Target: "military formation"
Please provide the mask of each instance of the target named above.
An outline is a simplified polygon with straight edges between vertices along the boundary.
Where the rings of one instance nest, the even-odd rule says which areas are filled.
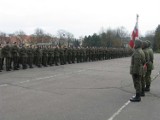
[[[9,42],[4,45],[0,45],[0,72],[4,71],[4,70],[8,71],[15,70],[31,68],[36,67],[44,67],[51,66],[56,65],[54,66],[69,64],[95,61],[111,59],[131,56],[132,52],[132,50],[125,48],[101,48],[103,47],[98,48],[92,47],[93,48],[87,47],[85,48],[81,47],[76,48],[74,47],[68,47],[50,46],[37,46],[29,45],[27,46],[23,45],[19,46],[16,42],[11,44]]]
[[[153,51],[151,48],[151,44],[150,41],[142,41],[138,39],[139,40],[135,40],[134,52],[131,58],[130,74],[132,75],[134,87],[136,91],[136,95],[131,98],[130,101],[133,102],[139,102],[141,101],[141,97],[144,97],[146,92],[150,91],[151,81],[151,73],[153,69],[153,62],[154,58]]]

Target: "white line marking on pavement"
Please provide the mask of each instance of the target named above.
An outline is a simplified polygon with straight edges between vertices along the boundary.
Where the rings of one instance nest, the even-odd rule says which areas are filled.
[[[36,81],[46,79],[52,78],[57,76],[64,75],[68,75],[81,72],[85,71],[87,70],[80,70],[76,72],[71,72],[63,74],[59,74],[51,76],[44,77],[40,78],[33,79],[31,80],[27,80],[19,82],[21,84],[33,81]]]
[[[120,114],[120,113],[130,102],[131,101],[127,101],[120,109],[111,116],[108,120],[113,120],[116,116]]]
[[[23,83],[30,82],[30,80],[25,80],[27,81],[22,81],[18,83]]]
[[[0,87],[4,87],[9,86],[7,84],[4,84],[0,85]]]

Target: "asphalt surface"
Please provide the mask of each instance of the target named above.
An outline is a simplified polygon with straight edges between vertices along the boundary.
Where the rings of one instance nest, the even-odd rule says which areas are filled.
[[[125,58],[121,58],[117,59],[94,62],[71,64],[60,66],[45,67],[41,68],[36,68],[24,70],[5,72],[0,73],[0,120],[160,120],[160,85],[159,76],[152,82],[151,91],[144,96],[141,102],[137,103],[132,103],[128,101],[131,96],[134,95],[135,91],[133,85],[132,79],[129,73],[130,57]],[[160,69],[160,65],[159,61],[160,57],[160,54],[155,54],[155,58],[154,62],[155,68],[152,73],[152,78],[154,78],[158,73]]]

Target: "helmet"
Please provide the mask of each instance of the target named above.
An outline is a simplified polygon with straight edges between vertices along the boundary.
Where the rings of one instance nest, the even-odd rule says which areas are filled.
[[[143,48],[147,48],[148,46],[148,42],[144,41],[141,43],[143,44]]]
[[[149,40],[145,41],[148,43],[148,47],[150,47],[151,46],[151,42]]]
[[[142,41],[140,40],[136,40],[134,41],[135,47],[136,48],[141,48],[142,46]]]

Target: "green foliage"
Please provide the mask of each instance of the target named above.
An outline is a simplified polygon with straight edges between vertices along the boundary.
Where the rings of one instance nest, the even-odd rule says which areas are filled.
[[[75,39],[73,42],[73,46],[76,47],[80,46],[80,41],[79,41]]]
[[[94,33],[91,37],[91,35],[87,36],[84,37],[83,44],[81,44],[85,47],[89,46],[90,47],[101,47],[99,46],[105,47],[109,47],[107,48],[112,47],[120,47],[124,46],[123,43],[123,41],[122,41],[126,35],[124,31],[119,29],[115,30],[108,29],[106,32],[103,32],[98,35]]]
[[[158,51],[160,48],[160,26],[159,24],[155,32],[154,42],[154,46],[153,46],[155,51]]]

